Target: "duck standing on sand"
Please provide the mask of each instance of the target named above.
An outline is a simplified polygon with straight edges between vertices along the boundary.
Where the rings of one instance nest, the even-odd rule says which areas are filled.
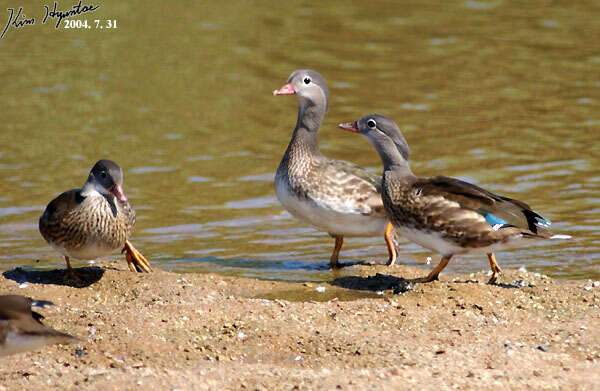
[[[151,272],[149,262],[133,246],[128,239],[133,232],[136,221],[136,214],[129,204],[122,187],[122,170],[117,164],[109,160],[99,160],[93,167],[83,188],[66,191],[50,202],[39,220],[39,231],[47,242],[64,256],[67,266],[67,273],[70,277],[74,275],[70,262],[70,258],[89,260],[106,255],[122,247],[131,271]]]
[[[501,270],[495,259],[494,252],[512,247],[525,246],[539,240],[552,239],[570,239],[569,235],[552,235],[548,230],[551,222],[533,211],[523,202],[494,194],[475,185],[453,178],[441,176],[429,178],[420,178],[414,175],[408,166],[409,147],[398,127],[391,119],[373,113],[363,117],[357,121],[338,125],[343,129],[363,134],[378,152],[383,162],[382,197],[386,212],[395,229],[409,240],[442,255],[441,263],[426,277],[415,282],[429,282],[435,280],[455,254],[482,253],[487,254],[492,272],[489,282],[494,284]]]
[[[331,268],[341,267],[338,257],[345,236],[368,236],[384,234],[389,254],[388,265],[395,264],[396,252],[392,226],[388,222],[381,199],[381,178],[356,165],[343,161],[329,159],[322,154],[318,146],[317,133],[328,108],[329,93],[325,81],[319,73],[311,70],[297,70],[291,74],[286,84],[272,93],[276,95],[297,95],[299,103],[298,119],[290,142],[277,170],[275,178],[275,192],[280,202],[293,216],[330,234],[335,240],[335,246],[330,259]]]
[[[15,295],[0,296],[0,356],[4,356],[30,350],[37,349],[47,344],[76,342],[78,339],[72,336],[43,325],[41,321],[44,317],[37,313],[32,311],[32,307],[43,308],[54,304],[52,302],[46,301],[37,301],[23,296]]]

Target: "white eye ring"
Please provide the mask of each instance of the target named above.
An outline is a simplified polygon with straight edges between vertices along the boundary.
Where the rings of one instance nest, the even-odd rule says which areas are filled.
[[[310,77],[306,76],[305,76],[303,80],[304,83],[308,85],[308,83],[309,85],[311,81]]]
[[[377,125],[376,121],[372,119],[369,119],[366,124],[369,128],[374,129]]]

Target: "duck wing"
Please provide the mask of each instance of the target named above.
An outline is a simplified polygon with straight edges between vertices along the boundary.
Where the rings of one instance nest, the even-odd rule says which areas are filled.
[[[483,216],[488,223],[496,230],[501,228],[514,227],[530,231],[534,234],[545,236],[551,222],[534,211],[525,202],[497,195],[473,184],[458,179],[441,176],[419,179],[413,183],[413,189],[424,196],[440,196],[447,200],[456,202],[464,209],[477,212]]]
[[[366,215],[385,215],[381,194],[381,176],[371,172],[357,165],[345,161],[330,159],[323,159],[311,170],[314,176],[309,182],[315,187],[309,191],[311,198],[315,201],[335,210]]]

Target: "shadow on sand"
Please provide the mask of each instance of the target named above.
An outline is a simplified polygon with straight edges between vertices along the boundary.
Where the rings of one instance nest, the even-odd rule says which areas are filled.
[[[360,276],[346,276],[337,278],[330,283],[333,285],[349,289],[358,290],[378,291],[393,290],[394,294],[402,293],[409,291],[415,288],[417,284],[423,283],[415,280],[417,279],[410,279],[377,273],[375,276],[362,277]],[[490,285],[506,289],[518,289],[536,286],[530,283],[520,280],[515,280],[513,284],[497,282],[487,283]],[[475,280],[454,280],[453,283],[479,283]]]
[[[416,284],[412,280],[378,273],[376,275],[367,277],[353,276],[348,276],[337,278],[331,282],[332,285],[355,290],[382,291],[391,289],[396,293],[402,293],[413,289]]]
[[[36,270],[28,270],[18,267],[14,269],[3,272],[2,275],[7,279],[12,280],[18,283],[50,284],[68,286],[78,288],[83,288],[91,285],[100,280],[106,269],[95,266],[91,267],[74,268],[75,276],[73,277],[67,276],[67,269],[46,270],[42,271]]]

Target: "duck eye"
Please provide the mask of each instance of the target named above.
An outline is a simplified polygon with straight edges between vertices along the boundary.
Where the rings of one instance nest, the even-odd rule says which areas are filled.
[[[376,126],[377,125],[375,120],[371,119],[370,118],[367,122],[367,126],[372,129],[374,129]]]
[[[311,80],[308,76],[304,78],[303,81],[305,84],[310,84]]]
[[[100,174],[101,178],[103,178],[103,179],[107,177],[107,175],[105,171],[102,171]]]

